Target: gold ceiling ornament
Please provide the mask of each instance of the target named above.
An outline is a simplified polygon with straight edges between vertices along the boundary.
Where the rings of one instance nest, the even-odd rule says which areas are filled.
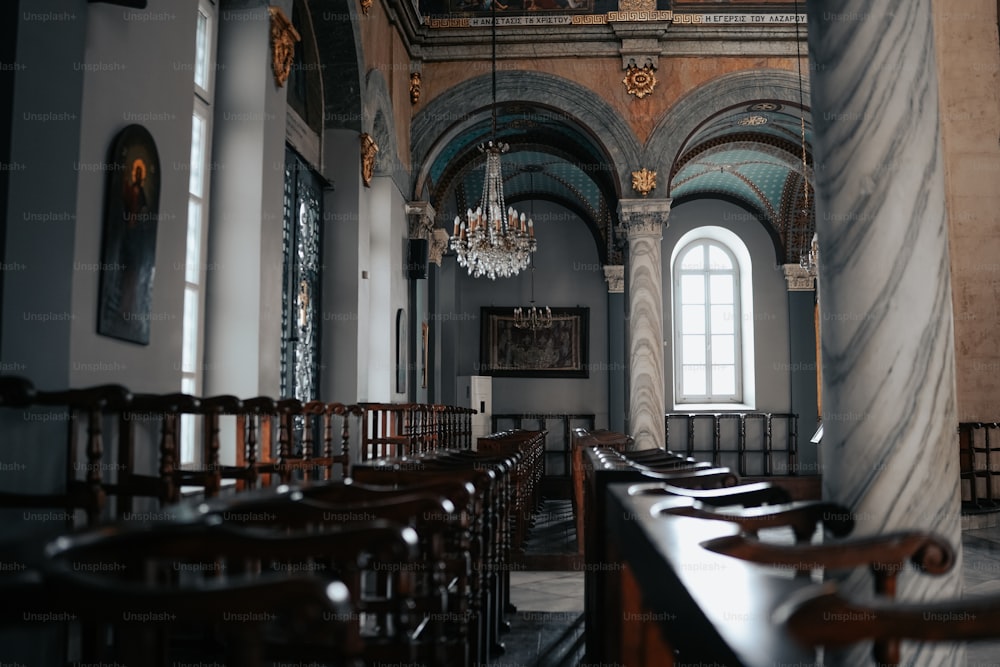
[[[367,16],[373,3],[373,0],[360,0],[360,4],[362,9],[363,14]]]
[[[737,124],[741,126],[760,126],[765,124],[769,121],[765,116],[755,114],[744,117],[737,121]]]
[[[300,41],[301,37],[281,8],[277,6],[269,6],[270,18],[270,33],[272,52],[272,67],[277,87],[283,87],[289,76],[294,58],[295,44]]]
[[[410,77],[409,92],[412,105],[416,105],[419,101],[421,90],[421,76],[420,72],[411,72]]]
[[[648,195],[656,186],[656,180],[657,172],[644,168],[640,170],[632,172],[632,189],[644,197]]]
[[[367,133],[362,133],[360,137],[360,149],[362,161],[362,178],[364,186],[370,187],[374,171],[376,155],[379,149],[373,137]]]
[[[647,64],[640,68],[635,65],[629,65],[626,71],[626,75],[622,81],[629,95],[633,95],[640,99],[652,93],[657,81],[655,76],[655,72],[651,65]]]

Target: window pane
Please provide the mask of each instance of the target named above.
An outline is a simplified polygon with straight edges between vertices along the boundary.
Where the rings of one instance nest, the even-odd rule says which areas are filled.
[[[186,286],[185,290],[182,347],[182,372],[189,373],[194,373],[197,362],[198,312],[198,290]]]
[[[203,169],[205,157],[205,121],[199,114],[194,113],[192,119],[191,163],[190,168],[189,192],[199,198],[203,197],[204,182]]]
[[[703,275],[682,275],[680,279],[681,281],[681,304],[701,304],[705,303],[705,281]]]
[[[735,336],[731,335],[713,335],[711,338],[712,347],[711,348],[712,360],[714,364],[731,364],[735,363]]]
[[[687,251],[681,259],[681,270],[702,270],[705,268],[704,259],[704,246],[700,244]]]
[[[682,394],[689,396],[703,396],[707,393],[706,378],[706,366],[702,365],[684,365],[682,368]]]
[[[736,394],[736,381],[735,366],[731,365],[712,365],[712,375],[713,395],[718,397],[725,396],[732,396]]]
[[[731,260],[727,254],[722,249],[717,246],[711,245],[709,248],[709,268],[712,270],[723,270],[732,269],[733,265]]]
[[[195,439],[194,435],[196,426],[194,415],[186,414],[182,414],[180,420],[180,439],[181,449],[180,456],[182,464],[195,462]]]
[[[711,308],[711,332],[714,334],[730,334],[734,333],[735,327],[735,309],[733,305],[713,305]]]
[[[705,333],[705,307],[698,305],[682,305],[681,310],[681,332],[684,334],[701,334]]]
[[[201,244],[201,216],[202,208],[198,200],[190,199],[188,210],[188,225],[186,245],[185,272],[185,282],[197,284],[201,281],[199,268]]]
[[[203,89],[208,89],[208,60],[209,56],[208,39],[208,26],[209,20],[206,14],[199,10],[197,21],[196,46],[194,77],[195,84]]]
[[[686,335],[682,337],[682,364],[706,364],[706,359],[705,336],[701,335]]]
[[[732,275],[711,275],[709,279],[710,281],[710,295],[711,303],[716,304],[730,304],[734,303],[734,280]]]

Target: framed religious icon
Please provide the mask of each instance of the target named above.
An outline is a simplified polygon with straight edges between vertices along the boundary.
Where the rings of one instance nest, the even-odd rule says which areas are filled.
[[[144,345],[149,344],[151,312],[155,266],[159,194],[161,173],[157,149],[150,133],[142,126],[133,124],[126,127],[116,136],[112,144],[107,165],[107,183],[101,256],[97,330],[100,334]]]
[[[589,308],[552,308],[552,326],[535,330],[518,328],[515,324],[513,308],[483,307],[481,316],[480,374],[498,377],[575,378],[589,378],[588,352]]]

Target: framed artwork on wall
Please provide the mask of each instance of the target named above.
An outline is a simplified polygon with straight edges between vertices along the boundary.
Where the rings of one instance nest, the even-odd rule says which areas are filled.
[[[133,124],[124,128],[113,140],[109,154],[101,255],[97,330],[99,334],[144,345],[149,343],[151,312],[155,266],[160,179],[161,173],[157,149],[150,133],[142,125]]]
[[[589,309],[577,307],[552,308],[553,322],[552,327],[535,330],[519,329],[514,324],[513,308],[482,307],[481,315],[480,374],[498,377],[573,378],[589,378],[588,352],[589,348]]]

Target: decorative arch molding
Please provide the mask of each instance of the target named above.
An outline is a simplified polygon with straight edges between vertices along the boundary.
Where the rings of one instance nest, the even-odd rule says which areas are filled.
[[[683,147],[698,127],[718,111],[758,100],[778,100],[791,105],[798,105],[799,95],[799,78],[797,73],[783,70],[755,70],[730,73],[711,80],[684,96],[660,118],[649,137],[643,150],[642,163],[662,174],[669,174]],[[809,100],[809,83],[807,79],[802,81],[804,102]]]
[[[742,209],[750,216],[756,220],[766,232],[771,240],[775,255],[775,265],[780,265],[786,263],[787,259],[785,244],[779,231],[769,219],[766,214],[753,204],[742,199],[720,193],[698,193],[677,198],[673,200],[671,207],[673,211],[685,203],[705,199],[723,201],[734,205]]]
[[[405,192],[410,177],[399,155],[392,103],[387,82],[382,72],[377,69],[372,69],[366,74],[362,108],[362,117],[361,132],[371,134],[379,148],[375,163],[375,174],[383,176],[387,175],[391,177],[401,192]]]
[[[561,111],[594,139],[595,144],[607,157],[614,167],[615,187],[620,197],[623,183],[631,183],[630,173],[640,162],[641,148],[632,130],[622,119],[620,114],[591,90],[568,79],[540,72],[497,71],[497,103],[531,103]],[[423,195],[430,166],[451,139],[476,122],[476,112],[482,109],[482,100],[491,100],[491,75],[484,75],[464,81],[431,100],[413,120],[411,128],[411,144],[412,164],[421,166],[413,174],[411,190],[416,200]]]
[[[364,82],[360,73],[366,70],[360,30],[361,23],[356,2],[352,0],[307,0],[316,39],[321,67],[324,89],[327,93],[324,99],[324,126],[329,129],[349,129],[362,133],[362,99]]]

